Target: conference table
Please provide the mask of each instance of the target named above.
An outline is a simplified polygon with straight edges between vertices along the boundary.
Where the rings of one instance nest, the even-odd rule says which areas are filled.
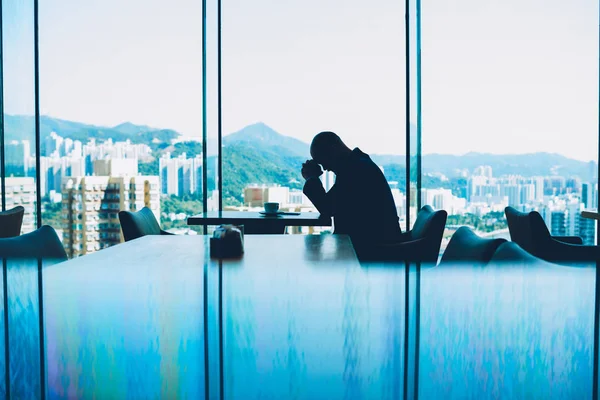
[[[251,235],[244,237],[245,253],[237,259],[219,259],[209,256],[209,236],[191,236],[147,236],[59,264],[47,265],[8,259],[4,269],[3,339],[0,345],[6,356],[0,362],[0,392],[9,391],[12,398],[67,398],[132,399],[164,398],[219,399],[352,399],[575,398],[593,398],[597,334],[594,330],[595,302],[595,268],[485,267],[460,266],[425,268],[400,264],[360,264],[347,235]]]
[[[312,212],[287,212],[279,215],[271,216],[264,215],[259,212],[229,211],[210,211],[189,217],[186,223],[191,226],[213,226],[225,224],[240,225],[244,225],[244,234],[284,234],[286,226],[298,227],[302,226],[309,227],[327,227],[332,225],[331,217],[323,217],[320,213]]]

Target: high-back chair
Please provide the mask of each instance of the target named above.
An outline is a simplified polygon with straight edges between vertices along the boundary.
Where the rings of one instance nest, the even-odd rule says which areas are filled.
[[[32,259],[48,259],[58,261],[63,261],[67,260],[67,255],[63,246],[55,230],[50,225],[44,225],[35,231],[11,238],[0,238],[0,258],[13,259],[31,258]]]
[[[7,238],[19,236],[21,232],[22,223],[25,209],[21,206],[17,206],[12,209],[0,212],[0,238]]]
[[[468,227],[463,226],[456,231],[451,238],[442,256],[440,265],[452,263],[470,265],[485,265],[491,260],[499,246],[507,242],[505,239],[499,238],[487,239],[479,236]]]
[[[443,210],[434,211],[429,205],[425,205],[419,211],[413,229],[404,234],[404,240],[398,243],[381,245],[377,247],[377,258],[383,261],[390,261],[394,262],[405,261],[429,263],[437,263],[443,234],[447,217],[447,212]]]
[[[118,214],[125,242],[149,235],[172,235],[172,234],[161,229],[152,211],[149,208],[145,207],[143,209],[137,212],[121,211]]]
[[[588,246],[582,244],[582,239],[578,237],[564,236],[552,236],[549,231],[542,217],[536,210],[528,213],[523,213],[511,207],[506,207],[505,212],[512,241],[516,243],[525,250],[535,256],[549,262],[559,263],[569,265],[573,263],[590,262],[594,262],[600,259],[600,248],[596,246]]]

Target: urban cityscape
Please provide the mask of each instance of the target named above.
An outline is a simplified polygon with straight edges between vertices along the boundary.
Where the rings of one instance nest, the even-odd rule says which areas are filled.
[[[148,206],[164,228],[179,234],[197,234],[185,224],[187,216],[202,211],[203,159],[197,142],[181,142],[179,138],[157,146],[158,140],[148,143],[136,143],[129,139],[114,142],[111,138],[103,140],[91,137],[86,141],[69,138],[53,131],[43,139],[40,176],[43,222],[55,227],[70,257],[76,257],[106,248],[122,241],[118,214],[120,210],[136,211]],[[581,210],[597,208],[598,187],[595,162],[590,162],[589,173],[594,179],[584,180],[577,176],[561,176],[549,166],[547,176],[496,175],[492,165],[481,165],[471,170],[459,168],[452,177],[439,172],[424,173],[421,202],[437,209],[445,209],[449,215],[442,251],[454,230],[463,225],[469,225],[484,237],[509,237],[503,209],[510,204],[522,211],[539,210],[552,235],[581,237],[585,244],[595,244],[596,230],[594,221],[582,218]],[[223,200],[225,210],[255,211],[261,209],[264,202],[278,202],[285,211],[317,211],[302,192],[299,177],[256,181],[247,178],[240,187],[228,188],[227,173],[223,183],[224,192],[242,191]],[[29,140],[11,140],[6,145],[6,208],[21,205],[26,208],[22,232],[35,230],[35,158]],[[406,229],[406,199],[403,182],[388,179],[396,205],[402,229]],[[218,209],[218,192],[212,189],[208,195],[208,210]],[[294,228],[287,233],[330,232],[330,228]],[[326,191],[335,183],[335,176],[329,171],[321,176]],[[207,175],[215,176],[217,157],[210,156]],[[415,196],[411,194],[410,219],[414,222],[417,213]],[[386,176],[397,165],[379,165]],[[184,143],[179,147],[192,153],[170,151],[175,143]],[[298,166],[303,160],[297,156]]]

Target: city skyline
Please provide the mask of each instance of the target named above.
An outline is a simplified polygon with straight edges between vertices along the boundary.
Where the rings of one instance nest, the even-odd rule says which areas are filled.
[[[541,150],[539,151],[516,151],[504,153],[493,152],[491,148],[484,151],[480,151],[466,150],[462,153],[426,152],[422,152],[423,156],[438,155],[463,156],[469,154],[490,154],[495,156],[512,155],[543,154],[543,153],[556,154],[574,160],[584,162],[598,162],[598,156],[591,159],[582,159],[570,157],[565,153],[558,151],[550,152]],[[41,118],[49,118],[58,121],[63,121],[100,128],[107,128],[112,129],[121,125],[130,124],[138,127],[149,128],[156,131],[173,129],[168,126],[153,126],[129,120],[121,121],[113,125],[109,124],[94,124],[89,122],[70,120],[64,118],[43,114]],[[309,146],[312,139],[312,137],[307,140],[301,139],[282,133],[263,121],[258,121],[242,127],[243,128],[233,131],[228,131],[223,133],[224,138],[243,130],[253,125],[262,124],[276,131],[279,135],[297,140]],[[181,132],[174,130],[180,135],[177,142],[184,142],[188,141],[201,143],[201,137],[192,137],[184,136]],[[385,152],[381,153],[375,152],[369,152],[369,143],[362,147],[362,149],[373,155],[384,155],[405,156],[405,153],[395,153]],[[17,117],[32,118],[34,115],[6,114],[6,116]],[[217,137],[208,137],[209,143],[217,142]],[[213,146],[209,146],[209,151],[212,151],[210,155],[215,155],[216,151]],[[95,139],[101,142],[103,139]],[[310,153],[305,156],[310,157]],[[45,140],[44,136],[41,140]]]
[[[150,205],[160,222],[162,216],[175,229],[185,228],[185,215],[190,215],[183,208],[161,207],[162,202],[176,197],[191,200],[194,210],[199,210],[200,204],[198,194],[202,189],[201,177],[204,167],[202,158],[181,153],[173,158],[168,150],[158,160],[157,170],[150,173],[141,173],[137,168],[151,156],[151,148],[146,144],[137,144],[126,141],[96,143],[93,137],[86,142],[64,138],[54,133],[46,138],[45,154],[40,161],[43,218],[56,223],[59,234],[64,236],[68,254],[75,255],[92,252],[118,242],[117,212],[122,209],[138,210],[145,205]],[[449,212],[448,232],[467,224],[483,236],[504,236],[508,234],[503,208],[510,205],[524,211],[539,210],[552,235],[567,236],[580,236],[587,245],[595,243],[595,224],[579,215],[583,209],[597,207],[598,184],[575,177],[548,173],[528,177],[516,174],[499,174],[489,165],[480,165],[449,179],[440,174],[434,181],[424,181],[421,191],[423,203]],[[278,201],[283,209],[298,211],[316,210],[300,189],[281,180],[262,182],[245,179],[239,188],[242,192],[240,201],[230,198],[223,199],[225,209],[244,211],[260,208],[264,201]],[[31,146],[25,141],[11,143],[7,155],[15,172],[30,176],[21,178],[7,177],[7,188],[14,188],[12,196],[15,205],[23,199],[27,207],[26,216],[32,223],[35,210],[35,182],[31,174]],[[402,227],[406,231],[406,216],[409,212],[413,221],[418,209],[408,205],[403,186],[388,179]],[[217,207],[215,193],[210,192],[208,205],[210,209]],[[335,179],[332,174],[323,180],[325,187],[330,189]],[[231,193],[230,183],[226,179],[223,193]],[[148,187],[154,192],[141,197],[134,193],[147,191]],[[71,241],[78,239],[77,248],[69,248]],[[131,189],[127,182],[136,182],[138,189]],[[442,248],[447,244],[449,236],[445,236]],[[387,179],[386,166],[380,165]]]

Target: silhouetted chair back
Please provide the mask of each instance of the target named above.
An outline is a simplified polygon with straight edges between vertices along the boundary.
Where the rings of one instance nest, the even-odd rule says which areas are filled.
[[[582,239],[578,237],[560,236],[551,236],[551,235],[543,219],[537,211],[533,211],[529,213],[522,213],[511,207],[506,207],[505,212],[512,241],[528,252],[537,257],[550,262],[562,263],[570,266],[572,263],[593,262],[600,259],[600,248],[596,246],[590,246],[582,245]]]
[[[451,238],[442,256],[440,264],[453,263],[463,263],[467,265],[485,265],[491,260],[499,246],[507,242],[505,239],[499,238],[491,239],[481,238],[468,227],[463,226],[456,231]]]
[[[528,264],[542,263],[546,263],[545,261],[532,255],[514,242],[506,242],[498,247],[496,251],[490,261],[491,262],[517,262],[521,264],[525,263]]]
[[[377,259],[383,261],[407,261],[429,263],[437,263],[443,234],[447,217],[447,212],[443,210],[434,211],[428,204],[419,210],[413,229],[404,234],[404,240],[398,243],[382,245],[377,247]]]
[[[22,223],[24,214],[24,207],[18,206],[8,210],[0,212],[0,238],[9,238],[19,236],[21,232]]]
[[[505,207],[505,214],[511,238],[511,240],[519,245],[523,249],[532,252],[534,247],[532,239],[533,235],[531,228],[530,218],[528,213],[519,212],[519,211],[512,207]]]
[[[21,258],[49,259],[59,261],[63,261],[67,260],[67,255],[63,246],[54,229],[51,226],[45,225],[35,231],[11,238],[0,238],[0,258],[14,259]]]
[[[162,230],[159,225],[152,211],[149,208],[145,207],[143,209],[137,212],[121,211],[119,213],[119,218],[125,241],[133,240],[143,236],[152,235],[171,235],[171,233]]]

